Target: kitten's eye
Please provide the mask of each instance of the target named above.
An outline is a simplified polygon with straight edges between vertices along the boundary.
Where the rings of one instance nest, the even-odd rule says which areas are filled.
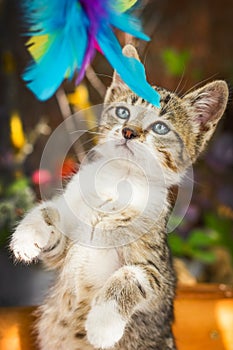
[[[164,135],[168,133],[170,130],[169,128],[165,123],[161,122],[157,122],[153,124],[152,129],[154,132],[160,135]]]
[[[116,113],[117,117],[121,118],[122,119],[128,119],[130,115],[130,112],[128,108],[124,107],[117,107],[116,109]]]

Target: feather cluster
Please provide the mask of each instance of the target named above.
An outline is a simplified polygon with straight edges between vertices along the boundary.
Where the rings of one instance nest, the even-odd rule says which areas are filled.
[[[48,0],[23,0],[23,9],[24,19],[30,28],[26,35],[30,36],[28,43],[28,48],[33,60],[24,72],[23,77],[27,85],[40,100],[46,100],[52,96],[65,78],[72,79],[74,74],[78,72],[77,85],[83,78],[87,67],[94,56],[96,48],[100,50],[125,83],[138,95],[155,105],[159,107],[159,95],[147,82],[143,65],[137,59],[127,57],[122,54],[122,49],[114,33],[114,27],[135,37],[148,41],[149,39],[141,30],[140,21],[130,14],[128,10],[138,1],[135,0]]]

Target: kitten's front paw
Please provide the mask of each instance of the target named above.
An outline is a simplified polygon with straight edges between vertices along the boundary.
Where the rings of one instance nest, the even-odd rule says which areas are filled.
[[[48,243],[52,230],[52,225],[46,222],[45,218],[43,214],[43,209],[35,208],[32,212],[28,213],[26,217],[22,221],[16,229],[14,233],[10,244],[10,248],[13,252],[17,260],[29,263],[40,255],[41,251],[45,248]]]
[[[38,257],[42,250],[46,245],[48,241],[48,237],[46,241],[46,235],[43,236],[45,237],[40,237],[37,231],[37,229],[32,226],[24,227],[24,225],[20,225],[15,232],[12,240],[10,245],[10,249],[12,250],[14,254],[16,259],[27,263],[31,262],[34,259]]]
[[[116,305],[114,301],[110,301],[98,305],[94,305],[91,309],[88,315],[86,323],[86,328],[88,341],[96,348],[106,349],[111,347],[115,345],[122,337],[124,333],[126,322],[120,315],[116,308]]]

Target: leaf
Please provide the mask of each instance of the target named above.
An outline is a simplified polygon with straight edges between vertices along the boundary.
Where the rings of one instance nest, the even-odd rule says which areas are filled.
[[[7,196],[13,196],[18,193],[21,192],[22,192],[27,188],[29,184],[28,180],[24,177],[20,178],[15,181],[7,188],[6,193]]]
[[[219,245],[221,245],[227,248],[233,259],[233,233],[232,235],[233,229],[233,221],[229,219],[222,218],[217,215],[212,213],[207,213],[204,218],[206,227],[217,232],[219,236]]]
[[[215,244],[220,242],[219,237],[219,236],[216,231],[209,232],[202,230],[198,229],[192,231],[187,241],[188,244],[193,247],[209,247],[215,245]]]
[[[227,219],[220,218],[220,217],[212,213],[209,213],[205,215],[204,219],[205,221],[205,226],[206,224],[207,228],[212,229],[220,233],[224,234],[224,232],[229,231],[232,229],[232,221]]]
[[[165,65],[170,75],[175,76],[181,76],[188,63],[190,59],[190,52],[187,50],[181,51],[183,52],[178,52],[172,48],[168,48],[164,50],[163,51],[161,55],[163,62]]]
[[[176,255],[180,256],[183,255],[184,251],[184,242],[182,238],[176,234],[174,233],[172,233],[168,238],[169,245],[171,249],[173,254]]]
[[[197,250],[193,250],[192,253],[192,257],[195,259],[207,264],[213,264],[216,260],[217,258],[215,253],[211,251],[205,251]]]

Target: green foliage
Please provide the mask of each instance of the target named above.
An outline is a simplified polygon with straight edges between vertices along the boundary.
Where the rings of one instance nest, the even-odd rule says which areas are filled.
[[[176,50],[171,48],[167,48],[162,51],[161,56],[163,62],[169,74],[172,76],[178,77],[182,75],[186,67],[190,60],[190,53],[188,50],[184,50],[180,52],[176,51]]]
[[[35,200],[34,194],[29,186],[28,180],[24,177],[16,180],[9,186],[4,186],[4,182],[0,183],[0,236],[0,246],[5,245],[8,238],[11,232],[13,227],[17,222],[24,214],[28,210],[32,207]]]
[[[233,246],[232,227],[232,223],[230,220],[221,218],[216,215],[212,213],[208,213],[204,218],[204,227],[197,229],[191,230],[187,238],[183,238],[176,232],[172,233],[169,237],[169,244],[174,255],[180,257],[184,257],[192,259],[195,259],[204,263],[210,264],[216,261],[216,257],[214,252],[212,248],[216,246],[223,246],[228,249],[233,258]]]
[[[169,237],[169,244],[174,255],[180,257],[184,257],[198,260],[204,263],[213,263],[216,259],[215,255],[209,248],[216,244],[216,239],[215,235],[211,232],[206,232],[199,230],[192,230],[186,240],[180,236],[176,233],[172,233]]]
[[[214,231],[218,234],[218,236],[219,242],[218,240],[219,245],[226,247],[230,253],[233,259],[233,221],[230,219],[223,218],[218,216],[213,213],[207,213],[204,218],[205,226]]]

